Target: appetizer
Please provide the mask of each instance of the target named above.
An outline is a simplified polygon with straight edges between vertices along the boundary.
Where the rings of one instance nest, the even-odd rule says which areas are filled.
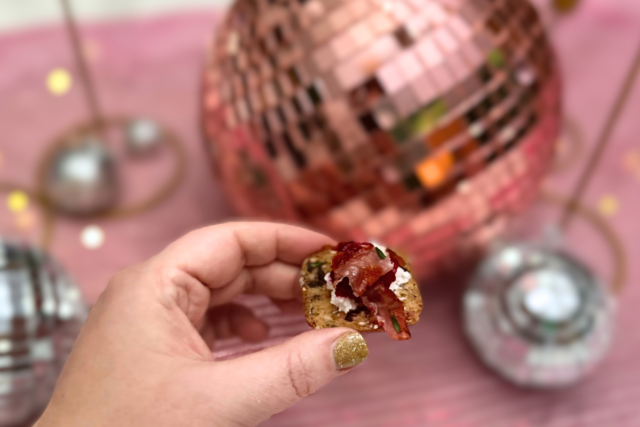
[[[308,257],[303,263],[301,281],[306,319],[310,326],[318,329],[332,327],[349,327],[359,331],[386,331],[394,340],[408,340],[411,336],[408,326],[417,323],[422,309],[422,299],[417,284],[411,275],[410,267],[405,259],[392,250],[371,243],[345,242],[333,247],[326,247]]]

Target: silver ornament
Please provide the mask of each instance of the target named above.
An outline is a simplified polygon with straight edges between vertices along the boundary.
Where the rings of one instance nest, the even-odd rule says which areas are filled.
[[[77,142],[61,146],[59,150],[53,157],[47,171],[47,180],[45,189],[47,197],[56,208],[71,214],[86,215],[98,213],[112,206],[115,202],[118,190],[114,159],[104,142],[100,141],[97,137],[87,137]]]
[[[0,426],[13,425],[26,422],[43,410],[49,400],[60,370],[88,312],[81,300],[79,290],[57,264],[45,254],[37,250],[6,243],[0,240]]]
[[[164,135],[161,127],[154,121],[147,119],[135,119],[126,124],[125,135],[128,152],[134,155],[139,155],[148,153],[156,149],[162,144]]]
[[[528,245],[507,245],[491,253],[479,266],[464,297],[464,325],[467,336],[478,355],[486,365],[506,379],[520,386],[539,388],[555,388],[571,385],[589,373],[606,354],[613,334],[615,306],[614,297],[583,264],[565,253]]]

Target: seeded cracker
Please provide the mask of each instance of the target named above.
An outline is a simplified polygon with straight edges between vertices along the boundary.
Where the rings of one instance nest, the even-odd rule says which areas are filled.
[[[331,302],[331,291],[327,286],[324,276],[331,271],[332,258],[337,253],[330,249],[324,249],[307,258],[302,265],[301,282],[306,320],[310,326],[317,329],[335,327],[348,327],[362,332],[373,331],[385,331],[382,327],[378,326],[374,316],[368,310],[360,309],[352,310],[348,314],[338,310]],[[413,278],[396,293],[404,304],[408,324],[412,325],[418,322],[422,307],[422,300],[417,283]]]

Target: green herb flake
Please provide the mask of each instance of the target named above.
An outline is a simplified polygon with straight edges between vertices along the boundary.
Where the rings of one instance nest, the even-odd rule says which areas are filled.
[[[379,248],[377,247],[375,248],[378,255],[381,259],[385,259],[386,257],[386,256],[382,250]]]
[[[318,261],[310,263],[310,267],[312,268],[316,268],[320,266],[325,264],[326,263],[321,261]]]
[[[442,99],[438,99],[422,108],[408,118],[398,123],[391,131],[391,135],[397,144],[401,144],[409,141],[410,139],[423,137],[436,127],[439,121],[447,112],[447,107]]]
[[[506,59],[504,54],[500,49],[496,48],[497,49],[494,49],[490,52],[488,57],[488,61],[493,67],[498,68],[503,68],[506,64]]]
[[[391,317],[395,331],[399,333],[401,332],[401,329],[398,321],[395,315],[393,314],[392,313]]]

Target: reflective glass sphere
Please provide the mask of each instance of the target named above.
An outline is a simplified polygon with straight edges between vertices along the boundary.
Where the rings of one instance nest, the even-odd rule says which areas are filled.
[[[57,263],[41,251],[0,241],[0,425],[7,426],[25,423],[45,408],[50,398],[57,378],[87,313],[81,298],[80,291]]]
[[[330,233],[339,239],[372,240],[403,250],[412,260],[416,274],[424,275],[468,249],[482,247],[503,229],[508,219],[531,201],[551,161],[559,124],[560,86],[556,62],[535,9],[525,0],[488,1],[482,0],[237,0],[220,26],[209,54],[202,99],[203,128],[214,167],[238,213],[250,217],[302,222]]]

